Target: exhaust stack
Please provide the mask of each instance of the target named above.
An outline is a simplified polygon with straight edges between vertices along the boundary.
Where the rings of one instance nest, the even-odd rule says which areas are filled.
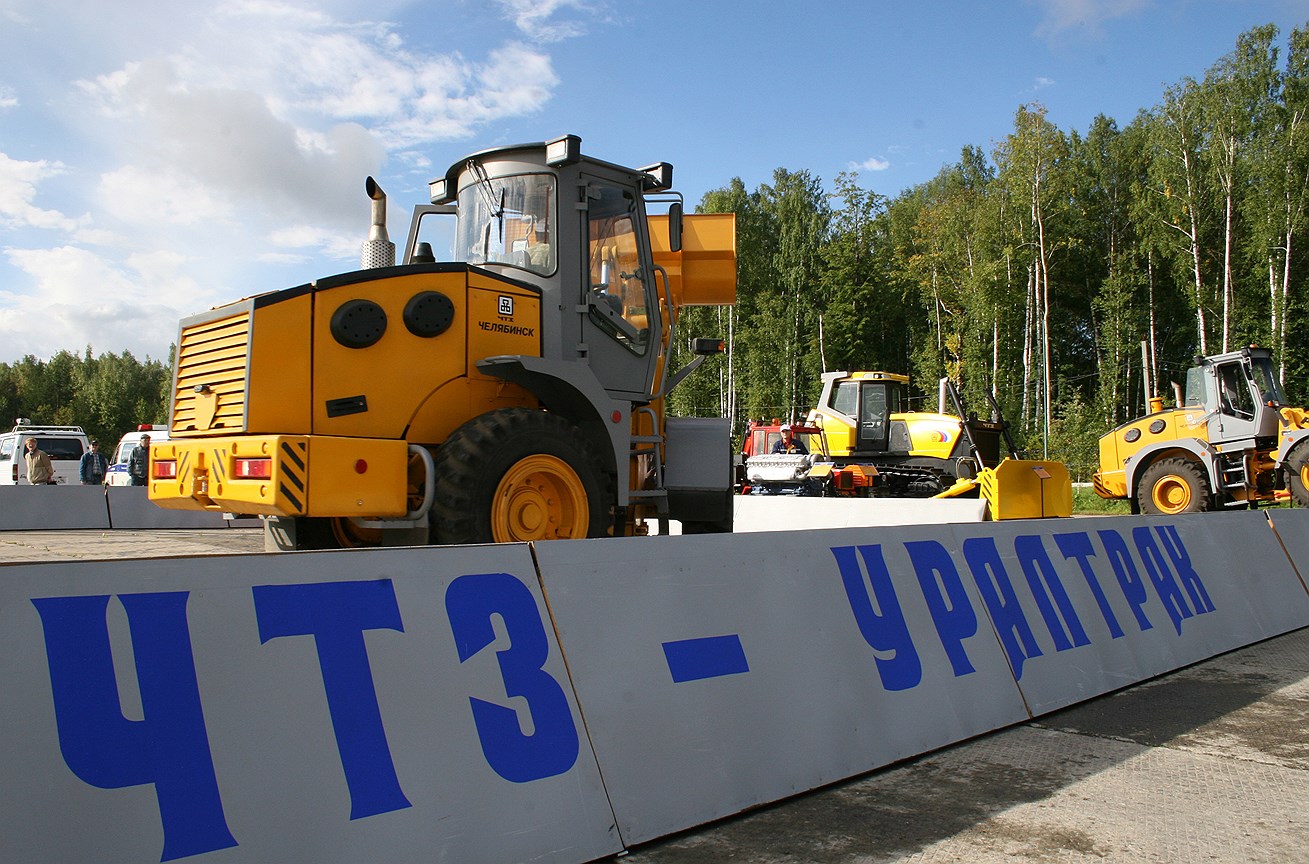
[[[390,241],[386,229],[386,194],[370,175],[366,180],[365,190],[372,203],[371,209],[372,219],[368,240],[363,243],[361,249],[361,269],[371,269],[395,266],[395,244]]]

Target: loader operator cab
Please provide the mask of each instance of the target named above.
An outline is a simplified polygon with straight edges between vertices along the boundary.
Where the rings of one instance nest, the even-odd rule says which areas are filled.
[[[1277,435],[1279,424],[1278,408],[1285,403],[1268,349],[1252,348],[1202,359],[1187,372],[1184,400],[1187,406],[1203,407],[1208,417],[1208,435],[1210,441],[1234,441],[1244,439],[1269,438]]]
[[[659,313],[669,305],[667,274],[653,264],[645,198],[671,189],[671,166],[663,162],[637,171],[583,156],[576,136],[565,136],[548,142],[497,148],[468,156],[430,184],[431,204],[415,208],[404,259],[411,266],[430,261],[426,247],[450,249],[448,258],[437,252],[436,261],[462,262],[535,287],[542,293],[542,309],[563,309],[564,315],[543,314],[540,328],[542,357],[586,361],[613,398],[651,401],[660,375],[658,346],[668,335],[663,330],[672,324]],[[680,249],[680,204],[669,209],[666,247]],[[452,232],[448,216],[457,217]]]

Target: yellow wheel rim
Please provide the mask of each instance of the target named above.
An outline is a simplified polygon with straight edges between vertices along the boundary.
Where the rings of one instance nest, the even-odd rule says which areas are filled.
[[[1305,489],[1309,489],[1309,462],[1306,462],[1300,470],[1300,480],[1302,485]]]
[[[380,546],[382,541],[382,530],[374,528],[365,528],[358,525],[348,518],[342,517],[331,518],[331,530],[340,548],[360,548]]]
[[[1192,500],[1192,491],[1190,486],[1184,479],[1172,474],[1163,477],[1155,484],[1152,490],[1152,498],[1155,505],[1160,512],[1169,515],[1173,515],[1187,512]]]
[[[589,520],[589,504],[584,485],[574,470],[565,461],[553,456],[541,454],[524,458],[509,469],[496,488],[491,515],[493,540],[500,542],[578,538],[586,537]]]

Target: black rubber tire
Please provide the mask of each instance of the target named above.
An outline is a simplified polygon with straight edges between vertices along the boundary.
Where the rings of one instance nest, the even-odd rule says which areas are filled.
[[[292,522],[294,545],[288,544],[284,532],[270,531],[269,525],[265,525],[266,548],[282,551],[296,551],[353,548],[371,548],[381,545],[381,532],[371,532],[367,529],[359,529],[347,520],[329,517],[296,517],[292,520],[282,520]]]
[[[1304,439],[1293,447],[1284,464],[1288,488],[1296,506],[1309,507],[1309,486],[1306,482],[1309,478],[1309,439]]]
[[[1149,515],[1177,515],[1183,513],[1203,512],[1211,509],[1212,501],[1208,483],[1201,465],[1193,460],[1180,457],[1171,457],[1156,461],[1147,467],[1139,480],[1136,497],[1140,512]]]
[[[614,497],[610,476],[602,470],[600,457],[575,426],[561,417],[538,410],[515,408],[493,411],[470,420],[449,436],[435,455],[435,501],[430,514],[431,534],[435,544],[507,542],[574,535],[553,535],[547,526],[535,537],[527,527],[518,529],[497,516],[497,489],[524,466],[546,466],[577,494],[577,510],[586,509],[584,537],[608,536]],[[576,482],[562,471],[569,468]]]

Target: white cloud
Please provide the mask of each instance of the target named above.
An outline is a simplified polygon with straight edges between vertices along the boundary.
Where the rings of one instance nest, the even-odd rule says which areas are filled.
[[[192,177],[183,176],[168,168],[156,170],[148,166],[127,165],[100,176],[99,203],[106,213],[130,225],[145,226],[164,224],[177,225],[211,224],[230,219],[233,209],[229,201],[220,197],[215,189],[206,186]]]
[[[57,211],[39,208],[34,203],[37,196],[37,187],[40,182],[64,172],[64,166],[56,162],[15,160],[0,151],[0,227],[49,229],[64,232],[71,231],[79,225],[79,220],[70,218]]]
[[[411,13],[409,0],[219,0],[209,5],[130,0],[131,14],[110,14],[90,0],[69,0],[45,6],[0,0],[0,46],[15,49],[0,70],[0,113],[33,141],[43,158],[27,162],[0,152],[0,362],[24,350],[46,356],[59,349],[84,345],[158,355],[174,337],[177,318],[225,301],[355,266],[368,223],[362,178],[373,173],[387,186],[412,183],[422,194],[432,169],[430,145],[470,139],[499,123],[540,112],[560,84],[552,59],[539,45],[580,34],[605,0],[498,0],[489,9],[513,23],[480,34],[488,40],[454,50],[439,40],[417,41],[395,24],[367,17]],[[54,39],[66,64],[38,64],[30,61],[52,50]]]
[[[562,12],[586,13],[588,17],[596,11],[592,4],[577,0],[497,0],[504,9],[507,16],[521,32],[533,40],[545,42],[553,42],[586,34],[585,19],[559,20]]]
[[[1031,4],[1042,10],[1044,14],[1035,31],[1037,36],[1048,37],[1074,28],[1083,28],[1093,33],[1098,33],[1102,24],[1111,20],[1129,16],[1152,5],[1155,0],[1027,0]]]
[[[860,162],[853,162],[849,165],[853,170],[874,172],[886,170],[892,165],[888,160],[876,157],[871,157]]]
[[[131,350],[138,356],[162,359],[176,332],[178,320],[198,294],[193,283],[177,271],[178,261],[165,256],[131,258],[126,270],[82,248],[65,246],[51,249],[5,249],[9,262],[33,278],[36,290],[26,295],[0,291],[0,341],[6,344],[9,354],[47,356],[61,348],[76,350],[90,343],[100,350]],[[153,292],[142,287],[146,280],[157,279],[166,274],[170,280],[168,292]]]

